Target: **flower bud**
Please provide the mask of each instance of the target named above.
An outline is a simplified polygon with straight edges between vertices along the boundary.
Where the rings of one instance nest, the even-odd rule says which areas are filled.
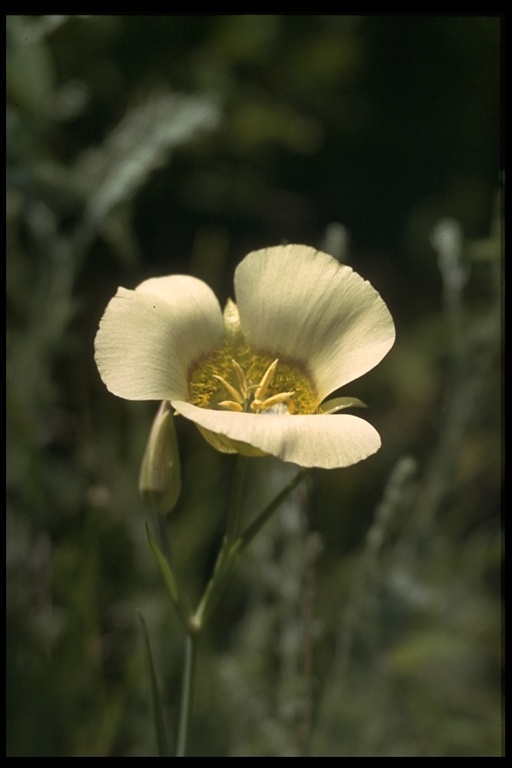
[[[181,490],[181,478],[179,452],[173,416],[168,401],[163,401],[154,420],[141,467],[139,482],[139,490],[143,499],[149,508],[160,514],[165,514],[171,511],[177,503]]]
[[[223,314],[225,331],[225,337],[229,344],[235,348],[243,343],[243,335],[240,322],[240,318],[238,308],[235,302],[228,298]]]

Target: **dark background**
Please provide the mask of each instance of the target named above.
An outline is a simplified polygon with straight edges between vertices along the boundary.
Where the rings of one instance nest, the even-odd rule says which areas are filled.
[[[203,640],[191,755],[328,755],[495,756],[501,754],[501,628],[500,589],[501,387],[500,18],[480,16],[141,16],[7,16],[7,752],[8,756],[119,755],[155,754],[137,608],[144,614],[152,637],[171,743],[177,718],[183,637],[144,538],[144,508],[136,490],[139,465],[156,404],[124,402],[108,394],[93,364],[93,340],[102,312],[119,285],[132,288],[147,277],[185,271],[206,280],[224,302],[232,293],[232,270],[248,251],[285,242],[311,244],[344,259],[379,290],[396,320],[396,346],[378,367],[346,390],[371,405],[367,415],[383,437],[379,454],[349,469],[315,472],[307,489],[269,525],[234,578]],[[222,534],[233,461],[205,445],[192,425],[178,422],[184,490],[168,524],[180,571],[195,599],[205,587]],[[254,462],[248,482],[251,509],[283,485],[291,469],[263,459]],[[456,240],[448,257],[432,246],[432,227],[448,219]]]

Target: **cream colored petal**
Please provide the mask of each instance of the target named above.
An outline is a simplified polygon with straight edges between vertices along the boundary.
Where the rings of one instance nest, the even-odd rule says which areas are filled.
[[[284,461],[292,462],[305,467],[333,468],[351,466],[376,452],[381,444],[379,434],[368,422],[353,415],[297,415],[259,414],[224,412],[199,408],[186,402],[173,401],[172,406],[185,417],[195,422],[202,431],[207,430],[233,441],[254,447],[267,454],[273,455]]]
[[[117,396],[132,400],[159,400],[188,397],[187,375],[190,364],[222,342],[224,327],[222,313],[216,297],[208,286],[196,278],[180,275],[150,279],[138,286],[135,291],[120,288],[108,305],[101,321],[95,341],[95,358],[101,377],[109,390]]]
[[[254,347],[277,357],[286,357],[306,364],[315,381],[320,401],[336,389],[366,373],[380,361],[393,345],[395,332],[393,320],[384,302],[376,290],[348,266],[342,265],[329,255],[303,245],[287,245],[252,252],[240,263],[235,273],[235,292],[242,326],[247,342]]]

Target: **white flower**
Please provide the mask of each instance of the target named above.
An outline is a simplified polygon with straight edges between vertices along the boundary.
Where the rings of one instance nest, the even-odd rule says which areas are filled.
[[[236,268],[234,286],[236,303],[229,301],[223,314],[214,293],[202,280],[178,274],[144,281],[134,290],[119,289],[104,313],[95,341],[95,357],[102,380],[113,394],[131,400],[168,400],[178,414],[193,421],[206,438],[217,450],[255,455],[272,455],[299,465],[329,468],[349,466],[375,453],[381,445],[379,435],[367,421],[353,415],[334,412],[362,403],[355,398],[337,398],[325,403],[326,396],[375,367],[394,344],[395,332],[392,317],[380,296],[366,280],[328,255],[301,244],[269,248],[250,253]]]

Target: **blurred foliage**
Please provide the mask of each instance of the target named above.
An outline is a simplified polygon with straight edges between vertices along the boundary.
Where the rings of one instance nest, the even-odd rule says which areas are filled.
[[[347,260],[381,292],[397,322],[397,343],[386,360],[348,392],[371,404],[368,416],[384,438],[378,455],[345,471],[317,471],[259,536],[241,565],[202,643],[191,753],[201,755],[499,756],[502,751],[501,660],[501,228],[499,103],[500,19],[489,16],[51,16],[7,16],[7,752],[8,756],[154,755],[149,694],[137,608],[149,627],[171,743],[175,735],[184,639],[147,545],[137,477],[156,404],[128,403],[108,395],[93,363],[93,339],[102,311],[119,284],[130,288],[150,276],[186,271],[208,281],[223,301],[231,295],[233,266],[251,249],[288,241],[320,246]],[[178,422],[184,491],[168,523],[183,578],[196,598],[205,585],[219,545],[233,462],[211,450],[188,423]],[[290,467],[255,460],[248,481],[248,517],[285,484]]]

